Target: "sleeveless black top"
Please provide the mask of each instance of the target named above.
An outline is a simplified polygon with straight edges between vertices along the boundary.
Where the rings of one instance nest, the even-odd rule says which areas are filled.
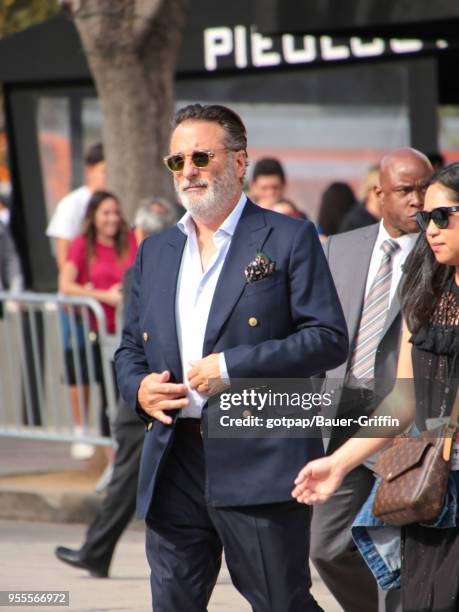
[[[420,430],[426,430],[426,418],[446,417],[450,415],[454,399],[457,391],[459,379],[459,288],[453,281],[448,289],[439,297],[429,322],[411,337],[416,400],[416,424]]]

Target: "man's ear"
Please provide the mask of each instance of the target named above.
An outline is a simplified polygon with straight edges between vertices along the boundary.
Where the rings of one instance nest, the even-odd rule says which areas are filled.
[[[234,167],[236,176],[241,179],[244,177],[246,171],[247,161],[247,155],[246,151],[241,150],[236,152],[235,151],[234,160]]]
[[[381,207],[384,203],[384,193],[380,185],[374,185],[372,188],[373,191],[377,198]]]

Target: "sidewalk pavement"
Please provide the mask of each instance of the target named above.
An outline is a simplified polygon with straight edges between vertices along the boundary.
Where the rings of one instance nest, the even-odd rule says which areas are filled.
[[[30,440],[21,438],[0,437],[0,519],[11,519],[62,522],[89,522],[94,515],[100,502],[100,497],[94,491],[95,483],[103,468],[103,451],[99,448],[96,458],[90,461],[76,461],[70,457],[70,445],[66,443]]]
[[[82,544],[86,527],[96,511],[101,499],[94,491],[94,486],[102,467],[95,462],[71,460],[68,445],[64,443],[0,438],[0,539],[3,551],[9,553],[0,555],[0,590],[70,590],[70,609],[84,612],[128,610],[132,612],[147,612],[150,608],[148,569],[144,551],[143,523],[136,520],[122,537],[116,551],[109,580],[91,578],[87,572],[76,570],[56,560],[53,553],[55,546],[64,545],[77,548]],[[248,612],[250,607],[232,585],[227,570],[223,567],[209,607],[209,612]],[[313,593],[326,612],[341,612],[340,608],[313,570]],[[45,612],[54,608],[39,607]],[[16,609],[31,610],[19,605]]]

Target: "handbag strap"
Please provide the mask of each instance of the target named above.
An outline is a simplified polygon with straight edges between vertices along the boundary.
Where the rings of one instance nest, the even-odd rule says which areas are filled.
[[[443,457],[446,462],[450,460],[453,441],[457,427],[458,423],[459,413],[459,388],[458,388],[449,421],[446,427],[445,437],[443,449]]]

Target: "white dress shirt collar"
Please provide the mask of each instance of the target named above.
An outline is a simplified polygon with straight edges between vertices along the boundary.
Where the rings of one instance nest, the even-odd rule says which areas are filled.
[[[220,232],[222,232],[232,237],[235,231],[236,227],[246,203],[247,199],[246,193],[242,192],[237,204],[219,227],[214,234],[214,238],[217,237]],[[194,233],[196,227],[191,214],[188,210],[177,223],[178,228],[187,236],[189,236],[191,232]]]
[[[396,238],[392,238],[385,227],[382,219],[379,225],[378,234],[373,249],[365,289],[365,297],[368,295],[375,277],[379,268],[383,254],[381,246],[385,240],[392,239],[401,247],[393,254],[392,259],[393,266],[392,271],[392,277],[390,293],[390,301],[392,301],[402,277],[403,269],[403,265],[407,257],[415,244],[418,234],[414,233],[406,234]]]
[[[403,254],[402,259],[405,259],[413,247],[419,234],[417,233],[408,233],[396,238],[391,237],[384,225],[383,219],[381,220],[379,225],[379,229],[377,239],[375,245],[375,249],[380,249],[380,248],[384,241],[390,239],[395,241],[399,245],[401,253]]]

